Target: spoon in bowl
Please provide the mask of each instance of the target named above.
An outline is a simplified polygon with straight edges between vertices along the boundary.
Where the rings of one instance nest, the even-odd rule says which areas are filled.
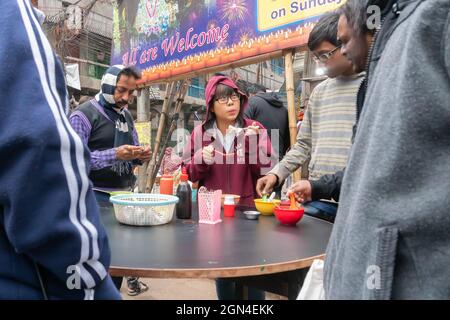
[[[295,196],[292,192],[289,196],[290,198],[290,210],[294,210],[298,208],[297,207]]]

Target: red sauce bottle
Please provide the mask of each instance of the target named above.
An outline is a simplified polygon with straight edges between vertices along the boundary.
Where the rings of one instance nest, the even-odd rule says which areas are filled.
[[[174,181],[173,176],[167,173],[166,173],[161,177],[160,182],[160,194],[171,195],[173,195],[173,189]]]

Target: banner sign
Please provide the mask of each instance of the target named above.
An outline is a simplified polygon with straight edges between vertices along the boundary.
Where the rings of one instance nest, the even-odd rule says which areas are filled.
[[[151,145],[151,122],[137,122],[136,121],[135,126],[137,132],[140,145]]]
[[[309,34],[314,24],[322,14],[336,9],[344,4],[347,0],[122,0],[114,7],[114,21],[112,63],[116,64],[133,65],[143,72],[145,82],[161,80],[187,73],[228,64],[247,58],[305,45]]]

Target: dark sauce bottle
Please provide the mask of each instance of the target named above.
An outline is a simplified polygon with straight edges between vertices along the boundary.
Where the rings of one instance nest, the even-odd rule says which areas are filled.
[[[178,219],[192,219],[192,191],[190,186],[188,182],[188,175],[183,167],[182,172],[180,179],[180,183],[177,189],[176,196],[180,199],[176,206],[176,215]]]

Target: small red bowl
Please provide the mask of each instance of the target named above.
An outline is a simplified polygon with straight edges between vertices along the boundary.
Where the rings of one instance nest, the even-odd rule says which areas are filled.
[[[289,206],[276,206],[274,212],[276,217],[279,222],[284,225],[288,225],[295,226],[302,218],[304,214],[304,208],[292,209],[291,210]]]

